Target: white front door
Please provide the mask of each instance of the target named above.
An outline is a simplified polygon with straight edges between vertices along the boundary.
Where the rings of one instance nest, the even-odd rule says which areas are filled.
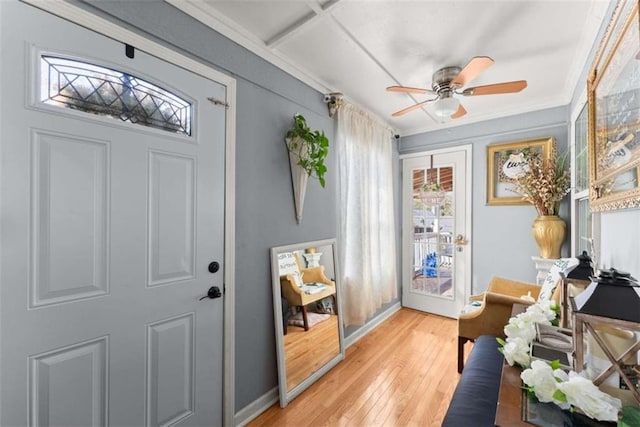
[[[470,293],[471,274],[470,227],[470,205],[471,147],[467,146],[414,155],[403,159],[403,286],[402,306],[449,317],[456,318]]]
[[[223,298],[199,300],[213,286],[223,289],[225,109],[208,101],[208,97],[225,100],[225,86],[138,51],[128,59],[123,44],[18,2],[0,2],[2,69],[0,84],[1,233],[0,370],[0,426],[40,425],[77,426],[222,425],[222,354]],[[221,267],[215,274],[208,272],[208,265],[215,260]]]

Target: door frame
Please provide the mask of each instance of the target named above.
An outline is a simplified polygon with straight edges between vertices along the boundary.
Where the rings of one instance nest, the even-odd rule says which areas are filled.
[[[223,425],[230,426],[234,424],[235,406],[235,140],[236,118],[236,79],[160,44],[63,0],[21,0],[21,1],[122,43],[129,44],[144,52],[225,86],[227,95],[225,145],[224,232],[224,260],[223,337],[223,388],[222,393]]]
[[[473,199],[472,195],[473,189],[472,185],[473,163],[473,144],[460,145],[441,148],[404,154],[399,156],[401,163],[401,184],[404,180],[404,160],[408,159],[448,153],[455,152],[465,152],[465,168],[466,170],[465,183],[467,190],[465,196],[466,211],[464,217],[466,225],[465,237],[469,240],[468,250],[463,251],[464,261],[467,266],[467,274],[465,274],[464,293],[465,302],[471,296],[473,267],[472,262],[473,239],[472,226],[472,203]],[[408,261],[405,258],[406,252],[405,231],[403,231],[401,251],[402,251],[402,261],[401,265],[402,273],[402,288],[404,293]],[[402,229],[405,230],[406,226],[405,222],[408,214],[405,210],[405,194],[401,192],[401,202],[402,206],[401,221]]]

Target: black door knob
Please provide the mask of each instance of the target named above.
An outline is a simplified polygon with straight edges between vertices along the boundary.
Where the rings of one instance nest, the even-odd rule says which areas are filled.
[[[213,286],[209,288],[209,289],[206,296],[201,297],[200,300],[202,300],[206,298],[212,299],[219,298],[223,295],[222,294],[219,287],[217,286]]]

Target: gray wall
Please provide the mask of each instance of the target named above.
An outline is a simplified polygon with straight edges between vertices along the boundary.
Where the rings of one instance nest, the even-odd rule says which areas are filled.
[[[304,114],[312,128],[324,129],[333,143],[333,123],[328,117],[325,104],[319,106],[321,114],[296,105],[279,96],[247,82],[238,83],[238,107],[236,183],[236,361],[236,412],[277,385],[275,341],[269,258],[269,248],[286,244],[335,237],[337,228],[336,215],[336,172],[335,150],[331,150],[327,163],[329,170],[326,187],[322,189],[315,179],[309,181],[304,207],[302,224],[296,224],[289,161],[283,138],[295,112]],[[322,99],[317,93],[314,98]]]
[[[486,167],[487,163],[486,150],[487,145],[535,138],[554,137],[560,153],[566,151],[568,136],[567,129],[568,111],[566,107],[558,107],[519,115],[409,136],[401,138],[400,151],[403,154],[468,144],[472,144],[472,231],[470,237],[472,256],[472,292],[476,294],[485,290],[492,275],[535,283],[536,271],[531,257],[538,254],[538,249],[531,233],[531,225],[537,214],[533,206],[486,206]],[[568,202],[563,202],[560,214],[568,223],[569,219]],[[569,239],[568,234],[563,249],[563,255],[569,252]]]
[[[236,367],[236,412],[277,386],[277,376],[269,248],[292,243],[335,237],[337,228],[337,178],[335,150],[331,150],[327,163],[329,169],[326,188],[322,189],[316,180],[309,180],[302,224],[296,225],[290,170],[284,137],[296,111],[306,116],[311,127],[324,130],[333,144],[336,126],[329,117],[321,94],[164,2],[156,1],[130,2],[109,0],[85,2],[79,5],[116,21],[126,22],[133,29],[205,62],[237,79],[236,180]]]

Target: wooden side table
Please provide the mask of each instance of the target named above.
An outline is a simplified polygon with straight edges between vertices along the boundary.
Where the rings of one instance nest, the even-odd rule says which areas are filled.
[[[502,373],[501,383],[495,421],[495,427],[525,427],[557,425],[570,426],[599,426],[616,427],[615,423],[598,421],[591,419],[580,413],[564,410],[552,403],[541,403],[522,389],[522,383],[520,378],[521,368],[508,366],[505,362]]]
[[[522,419],[522,407],[523,399],[522,382],[520,377],[521,369],[517,367],[510,366],[505,363],[503,367],[499,394],[499,398],[496,413],[495,426],[502,427],[531,426]]]
[[[607,343],[601,338],[594,328],[595,325],[601,325],[620,328],[635,331],[640,331],[640,323],[588,314],[577,312],[574,300],[570,298],[573,311],[574,360],[574,368],[576,372],[581,372],[584,367],[584,356],[585,352],[584,339],[584,330],[586,329],[593,337],[611,363],[610,367],[598,375],[592,382],[597,386],[602,384],[605,379],[616,371],[624,381],[638,403],[640,403],[640,393],[639,391],[622,368],[622,361],[626,359],[630,356],[636,355],[640,350],[640,341],[637,342],[617,358],[608,347]]]

